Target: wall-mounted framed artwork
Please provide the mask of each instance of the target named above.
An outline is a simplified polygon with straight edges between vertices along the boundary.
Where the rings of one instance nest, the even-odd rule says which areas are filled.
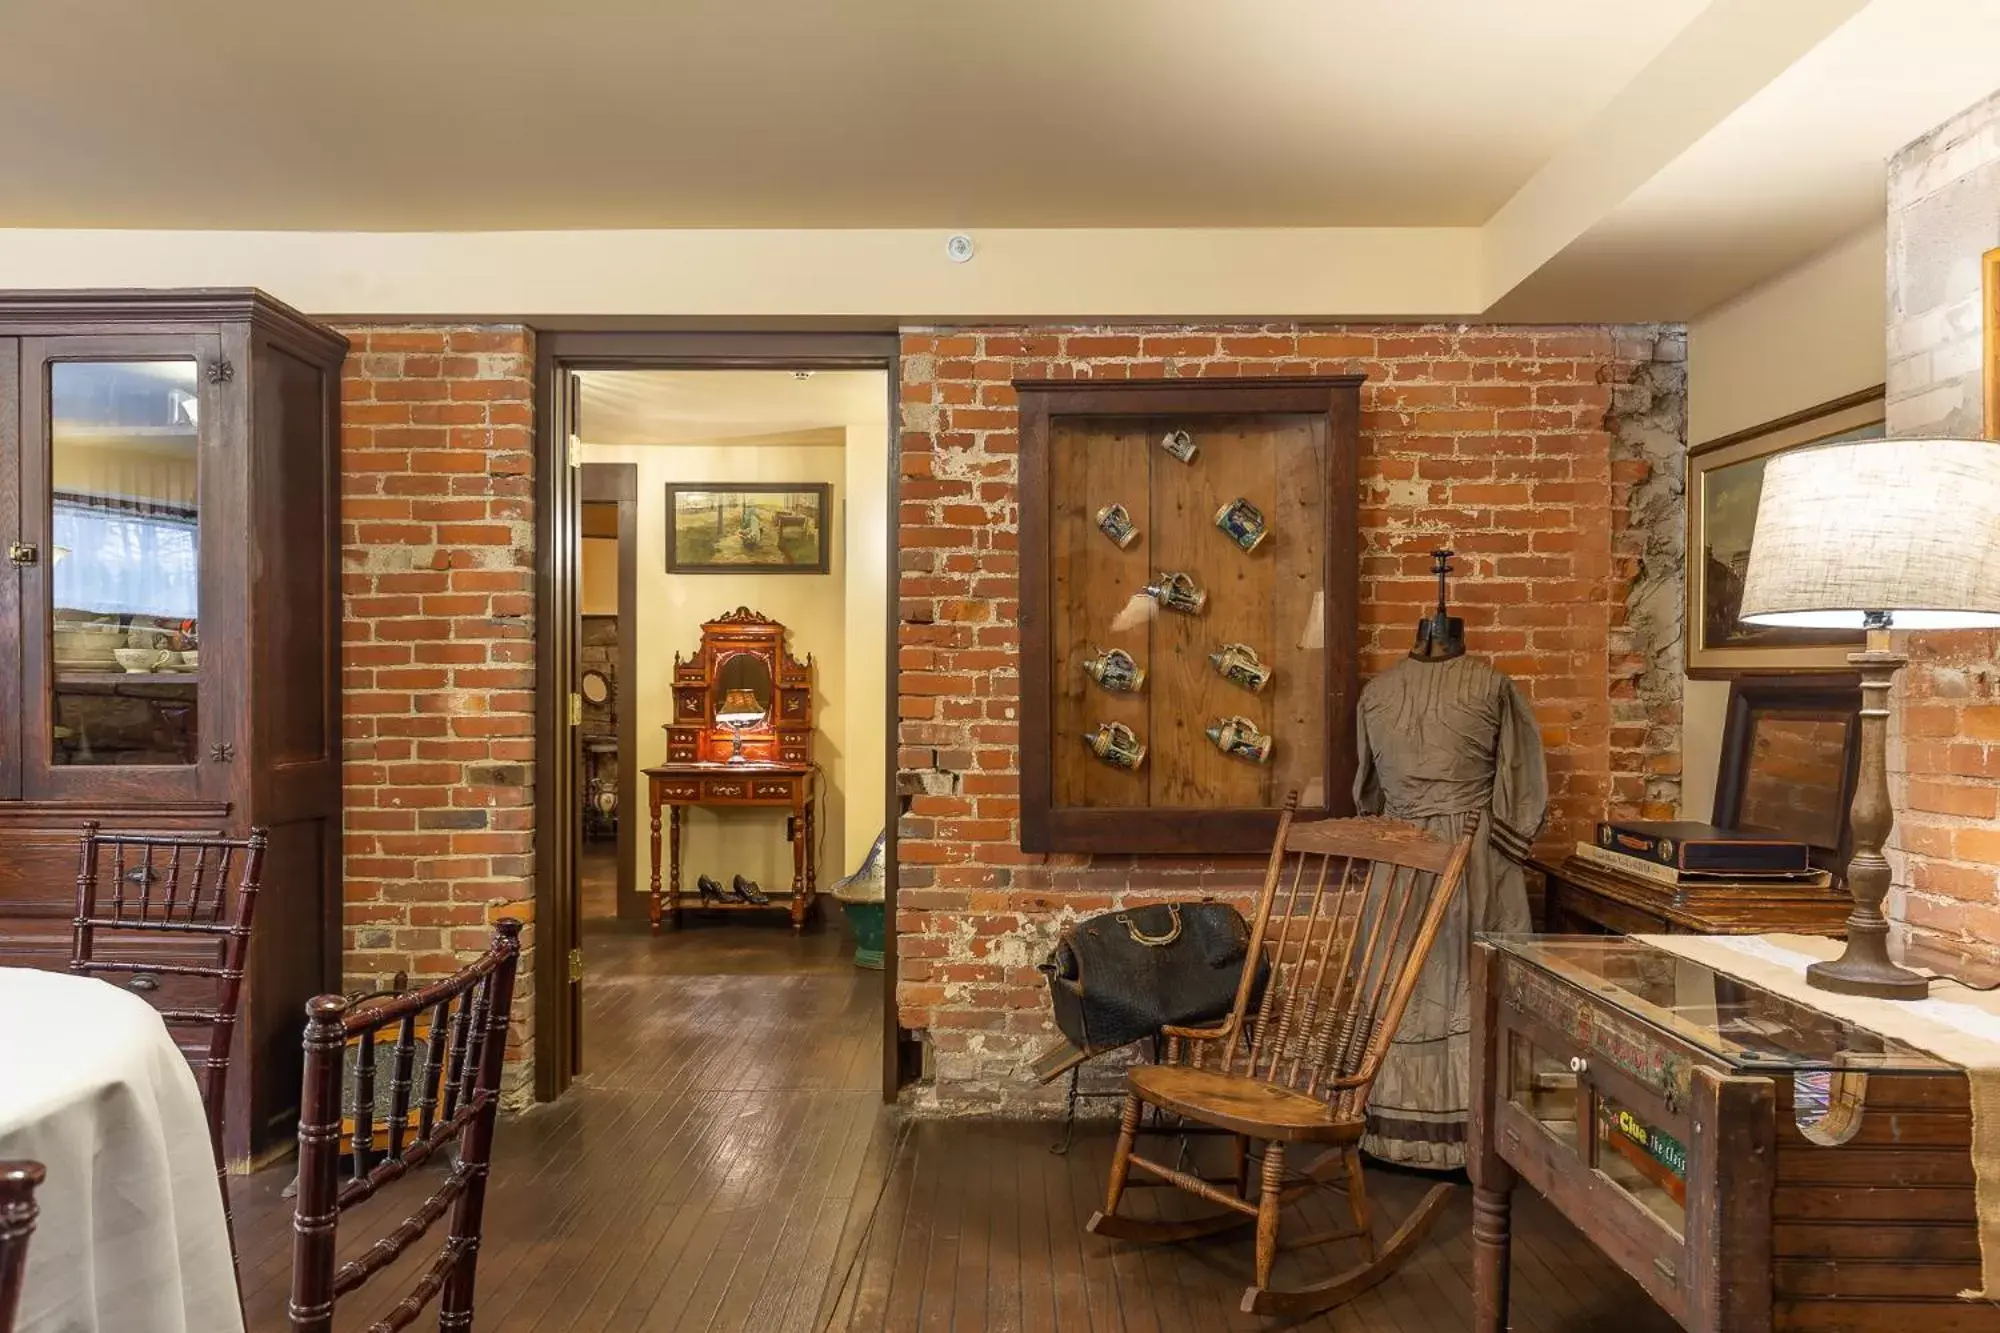
[[[1982,268],[1983,279],[1982,292],[1984,339],[1983,373],[1985,434],[1989,438],[2000,439],[2000,246],[1984,253]]]
[[[1356,762],[1355,703],[1358,696],[1359,375],[1322,378],[1014,381],[1020,412],[1021,847],[1029,852],[1253,854],[1268,849],[1289,792],[1305,818],[1352,814]]]
[[[1846,655],[1865,647],[1863,633],[1756,626],[1744,623],[1739,616],[1743,583],[1767,462],[1789,450],[1844,441],[1881,438],[1885,435],[1885,391],[1880,385],[1695,447],[1689,450],[1686,500],[1688,522],[1685,564],[1687,676],[1700,679],[1726,679],[1755,674],[1790,674],[1852,671]]]
[[[828,574],[831,549],[831,484],[827,483],[717,483],[669,483],[666,487],[666,571],[679,574]]]

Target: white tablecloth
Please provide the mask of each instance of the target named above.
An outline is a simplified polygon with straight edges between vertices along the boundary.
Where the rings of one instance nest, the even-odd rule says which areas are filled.
[[[99,980],[31,970],[0,969],[0,1159],[27,1158],[44,1162],[48,1176],[36,1195],[41,1212],[30,1246],[18,1333],[239,1333],[243,1330],[214,1165],[197,1084],[156,1012],[139,997]]]

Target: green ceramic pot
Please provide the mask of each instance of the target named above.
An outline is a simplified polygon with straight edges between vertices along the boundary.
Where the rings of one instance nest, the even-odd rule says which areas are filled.
[[[880,970],[884,967],[885,904],[880,901],[867,902],[847,901],[842,904],[850,930],[855,938],[854,963],[860,967]]]

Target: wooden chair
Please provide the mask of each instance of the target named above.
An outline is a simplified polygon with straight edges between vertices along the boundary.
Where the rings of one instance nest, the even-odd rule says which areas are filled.
[[[1244,1312],[1299,1317],[1343,1303],[1391,1275],[1422,1240],[1452,1185],[1439,1183],[1378,1251],[1359,1151],[1369,1094],[1465,867],[1471,837],[1449,845],[1406,823],[1374,818],[1295,823],[1291,801],[1283,813],[1252,927],[1250,956],[1262,950],[1271,964],[1270,978],[1252,1010],[1253,968],[1246,968],[1231,1015],[1215,1028],[1169,1029],[1169,1062],[1132,1068],[1104,1208],[1087,1225],[1096,1234],[1152,1242],[1181,1241],[1256,1226],[1255,1280],[1242,1297]],[[1351,1239],[1359,1242],[1363,1262],[1330,1279],[1290,1291],[1270,1287],[1282,1207],[1319,1188],[1344,1189],[1353,1226],[1302,1237],[1285,1248],[1302,1248]],[[1133,1152],[1143,1113],[1150,1106],[1193,1125],[1234,1137],[1235,1169],[1232,1189]],[[1221,1211],[1185,1221],[1146,1220],[1117,1214],[1133,1166],[1218,1206]],[[1313,1145],[1323,1151],[1291,1176],[1286,1173],[1288,1151]],[[1262,1145],[1258,1192],[1249,1198],[1251,1145]]]
[[[39,1214],[33,1194],[44,1178],[44,1166],[34,1161],[0,1162],[0,1333],[12,1333],[22,1293],[29,1240]]]
[[[476,1267],[500,1082],[519,954],[519,921],[499,921],[493,943],[481,957],[452,977],[399,995],[355,1000],[328,994],[308,1002],[289,1322],[298,1333],[332,1333],[335,1302],[387,1268],[449,1210],[454,1211],[449,1235],[436,1258],[376,1329],[406,1328],[440,1294],[439,1329],[471,1330]],[[441,1186],[355,1260],[335,1266],[339,1215],[424,1164],[455,1138],[457,1149]],[[378,1146],[375,1125],[375,1048],[379,1034],[395,1029],[386,1146]],[[344,1064],[347,1043],[359,1038],[352,1083],[349,1179],[341,1181]],[[419,1043],[419,1022],[428,1019],[427,1036]]]
[[[223,1143],[226,1096],[232,1041],[238,1017],[267,840],[261,827],[242,840],[203,834],[103,834],[95,820],[83,826],[71,972],[119,979],[157,1008],[168,1027],[189,1034],[176,1042],[194,1069],[205,1113],[234,1261],[235,1247]],[[133,958],[131,944],[146,935],[189,942],[199,962]]]

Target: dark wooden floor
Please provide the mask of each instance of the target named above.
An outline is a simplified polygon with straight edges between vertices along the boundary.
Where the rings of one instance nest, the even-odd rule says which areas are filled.
[[[597,1330],[953,1330],[1188,1330],[1279,1327],[1234,1313],[1248,1263],[1247,1243],[1146,1248],[1103,1241],[1080,1229],[1100,1195],[1111,1143],[1108,1125],[1085,1129],[1067,1158],[1050,1154],[1051,1126],[1037,1123],[907,1121],[879,1103],[879,974],[852,969],[833,930],[796,939],[788,929],[709,923],[661,940],[601,919],[588,936],[586,1075],[563,1100],[502,1120],[480,1273],[477,1327],[489,1333],[593,1333]],[[1517,1211],[1514,1328],[1542,1333],[1651,1333],[1673,1327],[1622,1277],[1525,1190]],[[1298,1328],[1440,1333],[1469,1326],[1469,1203],[1461,1194],[1420,1257],[1385,1285],[1338,1313]],[[251,1333],[282,1331],[290,1221],[287,1166],[233,1182]],[[395,1301],[406,1262],[342,1307],[341,1329],[361,1329]],[[1425,1183],[1382,1171],[1375,1185],[1392,1224]],[[401,1214],[433,1181],[408,1181],[368,1208]],[[1172,1206],[1159,1190],[1141,1190],[1141,1207]]]

